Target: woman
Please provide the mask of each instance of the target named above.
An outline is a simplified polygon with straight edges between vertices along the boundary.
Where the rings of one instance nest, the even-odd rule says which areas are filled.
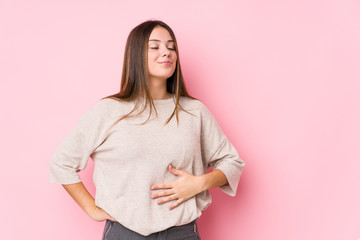
[[[178,47],[174,33],[165,22],[151,20],[138,25],[129,34],[126,45],[120,92],[98,100],[82,117],[74,128],[57,148],[51,158],[50,165],[50,181],[61,184],[83,210],[95,221],[106,221],[102,239],[200,239],[196,221],[211,202],[210,188],[218,187],[227,194],[235,196],[239,179],[245,163],[227,138],[210,112],[202,102],[190,96],[186,90],[181,71]],[[96,189],[95,199],[91,196],[82,183],[77,171],[85,169],[89,156],[93,159],[95,165],[93,178]],[[209,167],[213,168],[212,172],[206,173]]]

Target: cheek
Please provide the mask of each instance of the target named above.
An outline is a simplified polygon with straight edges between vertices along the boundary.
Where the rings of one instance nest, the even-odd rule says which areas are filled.
[[[156,67],[156,62],[157,64],[156,59],[157,59],[155,55],[154,57],[154,54],[148,54],[148,66],[149,68],[153,68]]]
[[[173,64],[174,62],[173,67],[175,70],[177,63],[177,58],[176,56],[173,60]]]
[[[156,67],[154,63],[155,62],[150,62],[149,60],[148,65],[148,69],[149,73],[153,73],[156,72]]]
[[[148,61],[151,62],[156,62],[157,57],[158,59],[158,54],[154,52],[149,51],[151,52],[148,52]]]

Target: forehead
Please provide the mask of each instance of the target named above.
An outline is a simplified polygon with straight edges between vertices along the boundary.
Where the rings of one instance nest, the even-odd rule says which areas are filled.
[[[165,28],[161,27],[155,27],[151,33],[149,38],[149,42],[160,42],[158,41],[167,42],[173,42],[173,40],[169,32]]]

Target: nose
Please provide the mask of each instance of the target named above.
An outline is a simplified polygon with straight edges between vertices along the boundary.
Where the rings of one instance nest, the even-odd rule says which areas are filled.
[[[165,56],[170,54],[170,51],[166,48],[165,47],[162,53],[162,56]]]

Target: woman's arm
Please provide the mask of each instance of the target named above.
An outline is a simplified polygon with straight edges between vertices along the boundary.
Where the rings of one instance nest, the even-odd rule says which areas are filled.
[[[65,189],[80,207],[84,210],[86,214],[96,221],[105,221],[103,220],[109,219],[113,221],[117,221],[116,220],[103,210],[95,205],[95,200],[87,190],[81,181],[77,183],[71,184],[62,184]]]
[[[225,175],[221,170],[217,169],[213,170],[213,171],[199,176],[188,173],[182,170],[176,169],[169,165],[169,169],[171,173],[179,177],[178,179],[172,182],[157,184],[151,186],[151,190],[162,189],[166,190],[150,195],[153,200],[159,197],[164,197],[156,202],[159,204],[161,204],[169,201],[176,200],[176,202],[169,206],[170,210],[178,206],[183,202],[201,192],[215,187],[222,186],[228,183],[227,179]]]
[[[217,169],[214,170],[208,173],[201,175],[200,178],[202,178],[202,182],[201,187],[202,185],[201,192],[213,188],[222,186],[228,184],[228,183],[227,179],[225,175],[221,170]]]

